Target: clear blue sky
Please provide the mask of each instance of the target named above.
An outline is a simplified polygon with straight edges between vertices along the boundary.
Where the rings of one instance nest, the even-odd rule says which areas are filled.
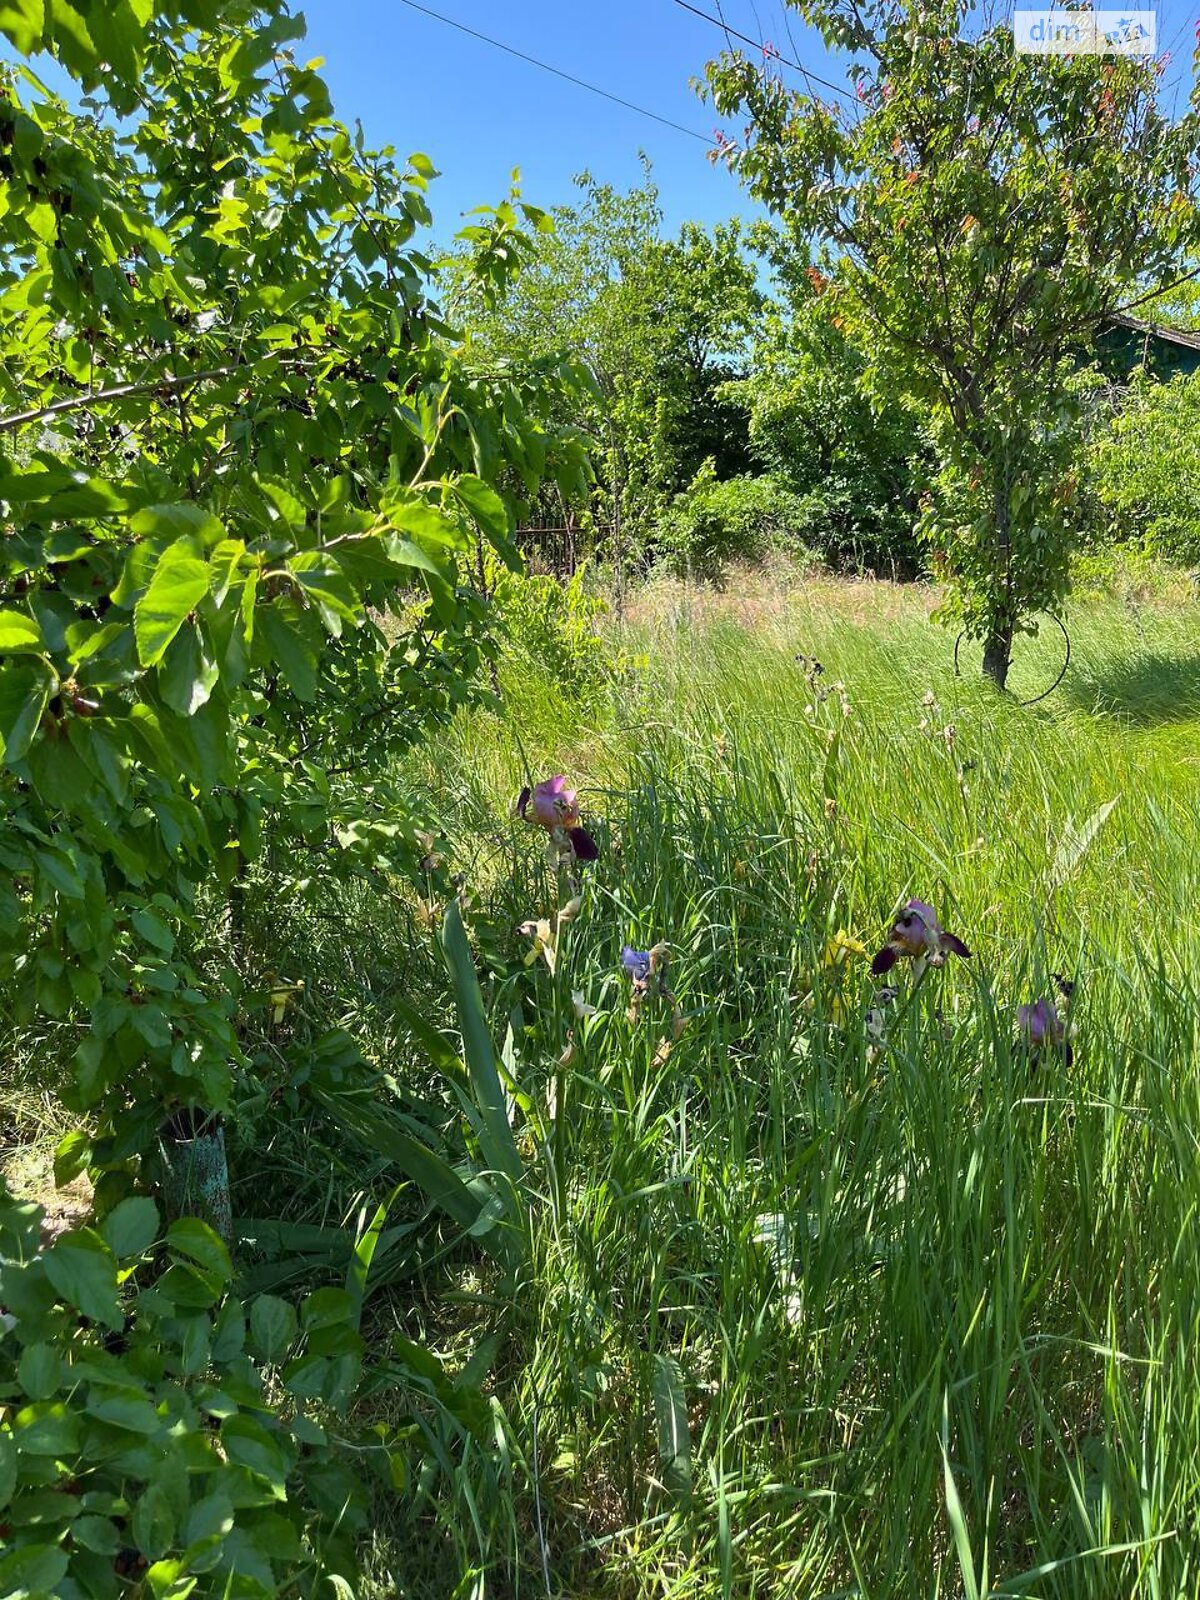
[[[503,196],[512,167],[520,167],[524,198],[546,207],[572,199],[571,176],[587,168],[599,179],[624,188],[640,180],[639,148],[651,158],[669,230],[688,218],[709,222],[754,209],[735,179],[708,161],[705,145],[552,76],[393,0],[298,0],[308,23],[308,50],[321,57],[339,115],[362,117],[369,139],[394,143],[401,153],[422,148],[442,173],[431,194],[439,234],[450,229],[465,208]],[[522,0],[505,5],[492,0],[423,0],[434,10],[710,138],[719,121],[689,86],[724,45],[722,31],[667,0]],[[720,0],[728,25],[792,55],[780,0]],[[790,11],[791,32],[805,64],[842,82],[842,73],[827,61],[818,36]],[[693,0],[699,9],[717,15],[718,0]]]
[[[754,209],[732,176],[709,162],[702,143],[579,89],[393,0],[298,0],[308,21],[309,52],[326,58],[324,71],[342,118],[361,117],[370,140],[427,152],[442,173],[431,194],[438,235],[451,231],[463,209],[501,197],[513,166],[521,169],[524,198],[546,207],[572,199],[571,176],[584,169],[620,187],[639,181],[638,149],[650,156],[669,230],[687,218],[708,222]],[[717,124],[712,108],[699,102],[689,83],[724,45],[721,29],[664,0],[421,0],[430,8],[710,138]],[[819,37],[784,0],[693,0],[694,5],[757,40],[769,40],[784,54],[835,82],[846,83],[839,61],[826,55]],[[1169,101],[1184,100],[1191,82],[1190,60],[1200,0],[1169,0],[1158,8],[1158,49],[1175,48],[1166,76]],[[986,8],[995,16],[1008,15],[1008,8],[992,0]]]

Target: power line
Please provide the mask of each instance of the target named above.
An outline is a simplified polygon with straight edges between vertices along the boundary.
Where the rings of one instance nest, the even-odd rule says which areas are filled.
[[[674,0],[681,8],[722,29],[724,33],[756,48],[769,58],[775,59],[803,75],[810,85],[814,82],[853,103],[854,97],[842,87],[811,72],[799,62],[783,56],[777,49],[729,27],[721,16],[715,17],[684,0]]]
[[[710,146],[716,146],[716,140],[634,103],[485,34],[413,0],[399,0],[406,6],[574,85]]]

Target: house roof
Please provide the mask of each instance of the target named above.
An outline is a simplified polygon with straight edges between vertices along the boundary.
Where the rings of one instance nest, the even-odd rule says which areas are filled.
[[[1124,313],[1114,313],[1105,319],[1108,325],[1118,326],[1148,337],[1195,351],[1200,351],[1200,333],[1148,322],[1136,318]]]

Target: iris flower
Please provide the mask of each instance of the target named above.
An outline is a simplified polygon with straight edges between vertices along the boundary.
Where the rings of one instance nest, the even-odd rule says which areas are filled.
[[[1071,1066],[1073,1052],[1069,1040],[1069,1030],[1065,1020],[1058,1012],[1052,1000],[1043,997],[1033,1003],[1020,1006],[1017,1011],[1018,1028],[1031,1054],[1051,1049],[1062,1050],[1066,1066]]]
[[[879,976],[888,972],[902,956],[914,962],[914,974],[919,977],[929,965],[941,966],[950,952],[969,960],[971,952],[961,940],[943,929],[932,906],[911,898],[895,920],[887,942],[874,958],[871,968],[872,976]]]
[[[588,861],[596,860],[600,851],[591,835],[581,826],[576,790],[568,788],[566,776],[556,775],[535,785],[532,790],[528,786],[522,789],[515,808],[518,817],[547,829],[555,843],[569,842],[573,854],[577,860]]]
[[[649,993],[655,992],[668,1002],[672,1010],[672,1039],[676,1039],[682,1033],[685,1021],[676,996],[666,984],[666,973],[670,957],[669,945],[661,941],[646,951],[639,951],[628,945],[622,947],[621,964],[632,985],[632,994],[628,1013],[631,1023],[637,1023],[642,1004]]]

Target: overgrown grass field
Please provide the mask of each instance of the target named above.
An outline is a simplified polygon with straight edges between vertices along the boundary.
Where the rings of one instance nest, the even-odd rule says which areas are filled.
[[[553,1592],[632,1596],[918,1595],[1177,1596],[1200,1593],[1200,1219],[1198,1022],[1200,611],[1185,600],[1080,602],[1070,616],[1073,664],[1057,694],[1025,710],[950,669],[952,638],[928,622],[926,597],[882,586],[811,584],[790,592],[736,584],[724,597],[652,590],[611,633],[628,663],[612,692],[579,694],[529,661],[508,668],[504,712],[465,720],[423,771],[444,817],[482,842],[462,863],[505,955],[487,987],[497,1036],[515,1022],[508,1062],[536,1114],[525,1124],[537,1241],[497,1395],[526,1447],[517,1520],[527,1519],[536,1468],[546,1568]],[[603,847],[579,916],[562,934],[554,976],[507,929],[557,903],[532,830],[511,831],[504,808],[523,778],[522,750],[535,776],[561,770],[578,780]],[[829,949],[840,930],[874,952],[909,895],[930,901],[975,954],[899,987],[877,1050],[866,1023],[877,982],[857,955]],[[619,951],[669,941],[671,980],[688,1023],[671,1050],[666,1005],[629,1025]],[[1052,971],[1072,979],[1073,1060],[1020,1048],[1016,1006],[1056,991]],[[1018,649],[1015,692],[1036,694],[1058,671],[1062,641],[1049,631]],[[526,1520],[524,1593],[542,1592],[535,1524]],[[574,990],[599,1011],[575,1022]],[[555,1067],[574,1030],[574,1060]]]
[[[1162,1600],[1200,1593],[1200,1074],[1197,1070],[1200,873],[1200,606],[1179,592],[1081,600],[1071,610],[1072,665],[1055,695],[1025,709],[951,669],[952,636],[930,623],[931,593],[882,585],[740,581],[721,596],[670,585],[645,589],[604,625],[602,646],[508,652],[498,707],[473,712],[412,758],[409,777],[443,827],[436,847],[457,873],[522,1162],[527,1248],[511,1271],[435,1214],[380,1147],[349,1137],[304,1096],[266,1099],[231,1131],[235,1208],[244,1218],[284,1216],[319,1242],[391,1197],[388,1244],[373,1268],[369,1337],[423,1340],[486,1390],[489,1410],[460,1416],[437,1374],[413,1401],[414,1474],[379,1511],[374,1562],[380,1595],[694,1597],[1015,1595]],[[259,935],[308,986],[308,1006],[366,1038],[396,1102],[382,1108],[482,1157],[481,1138],[430,1063],[429,1023],[459,1045],[446,971],[436,947],[437,900],[365,888],[309,915],[263,905]],[[602,850],[548,959],[520,924],[554,917],[571,892],[544,859],[544,835],[509,814],[523,781],[568,773]],[[867,965],[909,896],[928,901],[974,953],[915,978],[901,963],[886,1005]],[[1016,1007],[1059,991],[1052,973],[1071,980],[1072,1057],[1021,1043]],[[669,944],[671,1001],[651,994],[633,1019],[621,948]],[[1037,694],[1060,669],[1062,641],[1050,631],[1017,647],[1015,694]],[[287,1274],[265,1261],[254,1286],[287,1292]]]

